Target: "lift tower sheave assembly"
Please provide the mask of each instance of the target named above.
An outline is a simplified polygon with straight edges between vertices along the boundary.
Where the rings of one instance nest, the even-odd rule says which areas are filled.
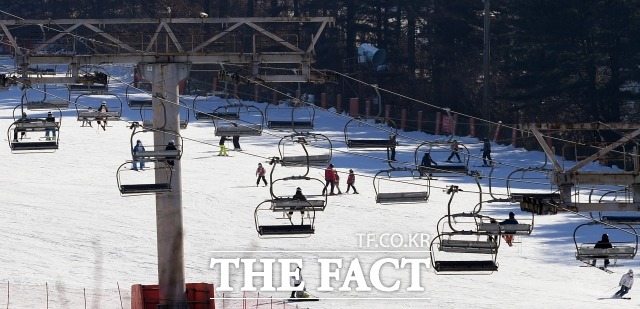
[[[594,171],[581,170],[592,162],[597,160],[640,135],[640,124],[603,124],[597,123],[575,124],[538,124],[526,124],[523,129],[530,130],[541,146],[553,165],[553,169],[550,179],[552,184],[558,187],[560,197],[559,206],[578,212],[627,211],[640,211],[640,176],[637,163],[638,151],[635,146],[630,156],[635,158],[633,171],[618,170]],[[601,146],[596,152],[577,162],[574,166],[565,169],[558,161],[553,150],[546,142],[541,130],[597,130],[603,128],[615,130],[622,133],[618,140]],[[580,186],[592,187],[603,186],[625,187],[631,194],[629,199],[624,201],[608,201],[604,200],[592,201],[581,201],[576,193]]]
[[[79,84],[90,85],[100,82],[99,78],[81,72],[82,67],[109,64],[137,64],[145,79],[152,83],[152,98],[154,145],[166,145],[170,140],[181,141],[170,134],[180,132],[178,82],[188,77],[192,64],[223,64],[236,68],[244,74],[241,81],[251,83],[288,82],[324,82],[329,76],[310,67],[315,61],[315,46],[326,26],[335,22],[333,17],[277,17],[215,18],[202,17],[198,18],[126,19],[64,19],[52,20],[0,19],[0,35],[6,37],[14,50],[18,76],[13,77],[13,81],[24,85],[41,84]],[[176,159],[171,178],[170,192],[156,193],[156,211],[159,295],[158,306],[164,308],[187,308],[184,261],[181,174],[181,162]],[[30,68],[44,65],[61,65],[69,67],[68,73],[47,75],[33,73]],[[167,180],[157,169],[155,176],[156,182]],[[248,36],[253,38],[250,45],[236,39]],[[287,32],[296,31],[296,41],[288,40]],[[203,27],[204,24],[216,24],[216,27]],[[37,39],[28,36],[37,33]],[[264,68],[267,63],[270,69]]]

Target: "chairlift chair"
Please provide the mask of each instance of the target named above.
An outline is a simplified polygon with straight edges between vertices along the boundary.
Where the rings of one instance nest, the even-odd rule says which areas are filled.
[[[268,200],[259,204],[254,211],[254,219],[256,230],[260,238],[289,237],[308,237],[315,233],[315,211],[313,207],[309,207],[304,209],[294,207],[296,212],[304,210],[305,214],[301,214],[302,218],[300,224],[297,224],[297,219],[292,218],[290,214],[292,209],[285,207],[273,207],[274,203],[279,203],[275,200]],[[303,222],[306,213],[307,223]],[[284,223],[278,222],[283,221]]]
[[[499,239],[492,241],[488,240],[490,235],[469,232],[451,232],[437,235],[431,242],[430,247],[431,264],[436,274],[458,274],[462,273],[475,274],[490,274],[498,269],[498,265],[496,260],[499,246]]]
[[[405,168],[398,168],[396,169],[392,169],[379,171],[374,177],[373,180],[374,189],[376,194],[376,203],[419,203],[428,201],[430,193],[430,188],[429,184],[425,185],[423,182],[419,183],[414,182],[416,170]],[[399,173],[397,172],[409,173],[403,177],[411,180],[392,180],[404,184],[424,187],[424,190],[416,191],[405,191],[399,192],[395,190],[388,192],[381,192],[380,185],[381,180],[380,175],[386,175],[390,179],[392,173]],[[393,181],[389,179],[388,182]]]
[[[634,259],[638,250],[639,237],[636,230],[632,225],[623,223],[617,223],[616,226],[619,227],[625,226],[622,230],[625,232],[618,235],[624,234],[628,235],[624,241],[611,241],[612,248],[594,248],[596,242],[587,242],[583,243],[578,241],[578,238],[583,235],[579,231],[588,228],[590,229],[599,225],[603,231],[608,227],[597,220],[592,222],[584,223],[577,226],[574,230],[573,237],[576,250],[576,254],[575,256],[577,260],[588,261],[595,259]],[[583,234],[586,235],[598,237],[599,234],[591,232]]]
[[[213,111],[212,115],[215,128],[215,136],[234,136],[245,137],[258,136],[262,135],[264,115],[260,109],[252,105],[228,105],[226,106],[219,107]],[[233,117],[225,117],[227,115],[233,115],[237,115],[237,118]],[[214,118],[218,115],[225,118]]]
[[[302,166],[306,165],[313,166],[325,166],[331,162],[332,156],[332,144],[330,139],[326,136],[322,134],[310,133],[295,133],[281,138],[278,147],[280,154],[280,163],[284,166]]]
[[[155,161],[180,160],[182,153],[182,148],[184,144],[183,138],[179,133],[171,131],[165,131],[157,129],[145,129],[139,130],[139,126],[133,124],[133,132],[130,139],[132,158],[136,161]],[[134,147],[136,144],[137,140],[154,140],[154,135],[158,132],[164,132],[166,137],[167,142],[157,145],[153,144],[149,145],[144,143],[145,151],[133,152]],[[174,146],[178,149],[174,150],[166,150],[169,140],[175,140]]]
[[[7,133],[7,138],[12,152],[50,152],[58,149],[59,145],[60,129],[62,117],[62,113],[60,109],[53,108],[49,111],[55,111],[57,121],[50,122],[46,120],[46,114],[41,117],[31,117],[23,118],[21,111],[19,118],[16,113],[18,109],[23,110],[22,104],[17,106],[13,110],[13,115],[14,121],[9,127]],[[44,132],[46,135],[37,138],[29,137],[22,139],[22,133],[27,133],[29,132]],[[47,136],[50,131],[54,136]]]
[[[444,158],[447,158],[451,152],[452,141],[431,141],[422,143],[415,149],[414,156],[415,163],[422,175],[429,175],[466,176],[471,174],[469,166],[470,158],[470,153],[468,148],[463,144],[459,144],[459,149],[458,153],[461,157],[462,162],[456,163],[452,163],[446,162]],[[429,152],[433,160],[438,162],[438,165],[434,166],[421,166],[423,156],[425,152]]]
[[[54,94],[47,92],[47,85],[44,83],[42,92],[43,96],[41,100],[31,100],[28,95],[29,89],[26,89],[23,91],[22,102],[29,110],[51,110],[53,106],[55,110],[56,109],[64,110],[68,108],[70,101],[70,94],[65,86],[66,92],[64,97],[58,96],[54,96],[54,99],[48,99],[48,96],[52,96]]]
[[[143,109],[147,108],[148,109],[152,108],[152,95],[147,92],[139,90],[136,94],[131,93],[131,89],[137,89],[132,84],[128,84],[125,93],[125,98],[127,103],[130,108]]]
[[[77,120],[82,122],[101,121],[116,121],[120,120],[122,113],[123,103],[119,96],[115,94],[100,94],[103,96],[110,96],[115,98],[115,100],[108,100],[92,98],[93,99],[84,101],[95,94],[81,94],[76,97],[74,103],[77,114]],[[102,101],[106,102],[108,111],[98,111],[98,110]],[[79,104],[81,97],[83,100],[83,104]]]
[[[299,132],[313,130],[315,118],[315,109],[313,105],[289,103],[283,104],[278,104],[268,103],[264,113],[268,129],[281,130],[292,130],[295,132]]]
[[[122,196],[140,195],[162,193],[171,192],[172,188],[171,184],[172,176],[172,170],[168,163],[161,161],[156,161],[148,162],[153,165],[144,172],[135,171],[128,167],[133,164],[134,161],[127,161],[118,168],[116,175],[118,188]],[[157,181],[159,174],[161,181]]]
[[[344,131],[344,137],[346,145],[350,149],[386,149],[395,146],[389,137],[391,135],[397,135],[397,127],[391,119],[376,117],[371,117],[369,118],[352,118],[345,124]],[[374,131],[372,136],[359,136],[356,134],[362,134],[362,127],[368,127]]]

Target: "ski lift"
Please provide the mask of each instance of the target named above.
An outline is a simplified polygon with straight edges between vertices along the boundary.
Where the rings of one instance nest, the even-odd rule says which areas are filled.
[[[330,163],[332,158],[332,144],[330,139],[326,136],[322,134],[310,133],[295,133],[281,138],[278,147],[280,154],[280,163],[284,166],[324,166]]]
[[[41,100],[30,100],[28,96],[29,88],[25,89],[23,93],[22,99],[22,103],[30,110],[50,110],[53,106],[57,109],[63,110],[68,108],[70,101],[70,94],[65,86],[65,92],[64,97],[58,95],[53,97],[55,99],[48,99],[47,97],[52,95],[47,90],[47,85],[43,83],[43,91],[42,89],[43,96]],[[58,87],[55,88],[58,89]]]
[[[521,210],[533,213],[538,215],[551,214],[557,214],[558,210],[556,206],[560,201],[561,197],[556,188],[550,185],[550,173],[553,171],[543,167],[531,167],[527,168],[520,168],[515,170],[508,175],[506,183],[507,193],[511,203],[520,203]],[[523,182],[530,186],[537,183],[541,186],[549,186],[549,192],[512,192],[513,182]]]
[[[101,96],[111,96],[118,100],[105,100],[101,98],[92,98],[93,94],[81,94],[76,97],[74,103],[77,114],[77,120],[84,122],[82,123],[101,120],[102,121],[115,121],[120,120],[122,112],[123,103],[119,96],[115,94],[101,94]],[[108,111],[99,111],[102,102],[105,102]],[[83,103],[81,106],[78,102],[83,97]]]
[[[135,161],[127,161],[118,168],[116,175],[118,188],[122,196],[151,194],[160,193],[171,192],[172,188],[171,186],[172,172],[171,166],[167,162],[161,161],[153,161],[149,162],[152,166],[151,168],[147,168],[144,172],[139,172],[128,167],[128,165],[133,165]]]
[[[464,231],[466,232],[451,232],[438,234],[431,242],[430,247],[431,264],[437,275],[438,274],[471,273],[484,273],[489,274],[498,270],[498,265],[496,260],[499,246],[499,240],[494,238],[489,235],[476,232]]]
[[[27,117],[27,115],[23,110],[23,105],[21,104],[13,108],[13,122],[9,127],[7,133],[7,137],[11,151],[14,152],[29,151],[34,152],[43,151],[47,152],[57,150],[59,146],[60,129],[62,116],[61,110],[52,105],[51,111],[56,111],[57,121],[55,116],[53,121],[46,119],[49,118],[45,113],[40,117]],[[26,136],[30,132],[44,132],[46,135],[36,138]],[[19,118],[16,113],[19,107],[21,111]],[[52,132],[52,136],[48,135]]]
[[[133,84],[128,84],[125,93],[125,98],[127,103],[130,108],[134,108],[143,109],[148,108],[148,109],[152,108],[152,95],[149,93],[141,90],[134,87]],[[137,89],[138,93],[132,94],[130,89]]]
[[[268,200],[259,204],[254,211],[254,218],[256,229],[260,238],[279,237],[308,237],[315,232],[314,224],[315,222],[315,211],[313,207],[299,207],[304,203],[300,202],[295,207],[273,207],[274,203],[280,203],[274,200]],[[301,220],[300,224],[295,223],[292,217],[294,210],[301,213]],[[277,221],[285,221],[285,223],[281,223]],[[307,220],[305,225],[305,214]]]
[[[457,141],[453,140],[451,142],[447,141],[441,141],[423,142],[415,150],[414,155],[415,163],[422,175],[457,175],[464,176],[472,174],[469,169],[470,153],[467,147],[463,144],[459,143],[459,147],[458,154],[462,156],[461,162],[455,163],[445,159],[450,156],[452,143]],[[437,162],[441,162],[436,166],[421,166],[422,160],[424,153],[429,153],[432,159]]]
[[[154,127],[153,123],[153,119],[152,114],[154,110],[142,108],[139,109],[142,122],[142,126],[148,128],[152,128]],[[186,104],[179,100],[178,103],[181,109],[186,110],[186,113],[180,113],[179,125],[180,129],[186,129],[189,123],[190,113]],[[166,115],[165,103],[163,99],[159,101],[162,107],[163,113]],[[161,129],[166,126],[166,119],[159,128]]]
[[[198,99],[203,97],[199,95],[195,96],[192,103],[194,112],[194,117],[198,120],[237,120],[240,118],[239,111],[236,107],[241,106],[242,104],[239,98],[227,99],[225,100],[225,104],[216,106],[215,102],[213,100],[209,100],[209,94],[207,94],[204,100]]]
[[[376,203],[419,203],[428,201],[430,193],[430,188],[429,183],[427,185],[410,182],[416,178],[416,172],[418,171],[408,168],[396,168],[394,169],[384,170],[380,171],[374,176],[373,181],[374,188],[376,195]],[[425,190],[405,192],[398,192],[398,190],[389,190],[389,192],[381,192],[380,185],[380,174],[386,174],[388,178],[392,178],[390,174],[398,172],[405,173],[404,178],[410,177],[410,181],[406,180],[394,179],[393,181],[407,185],[411,185],[424,187]],[[394,178],[400,177],[402,176],[394,176]]]
[[[297,99],[291,102],[285,102],[277,104],[269,103],[265,109],[265,116],[268,128],[278,130],[293,130],[294,132],[298,132],[298,130],[313,130],[315,117],[315,109],[313,105],[305,104]]]
[[[67,84],[68,89],[71,94],[79,94],[100,95],[104,95],[108,94],[108,75],[106,71],[102,70],[103,71],[97,71],[89,72],[78,78],[76,84]],[[89,68],[93,70],[93,67]]]
[[[262,135],[264,117],[262,111],[258,108],[252,105],[228,105],[226,106],[219,107],[212,112],[212,117],[223,116],[223,117],[228,114],[233,114],[238,115],[236,119],[232,121],[232,117],[222,118],[214,118],[213,122],[215,127],[215,136],[236,136],[243,137],[258,136]]]
[[[180,160],[182,155],[183,138],[179,133],[170,131],[165,131],[157,129],[148,129],[138,130],[139,126],[136,123],[132,124],[133,130],[130,141],[132,155],[133,161],[142,161],[146,162],[153,161],[157,161]],[[174,145],[177,150],[165,150],[169,142],[158,145],[152,144],[153,145],[143,144],[146,151],[133,152],[134,146],[138,140],[146,140],[153,139],[156,132],[164,132],[166,141],[175,140]],[[143,136],[149,136],[150,134],[151,138],[146,138]]]
[[[634,259],[635,256],[638,250],[638,235],[636,229],[629,224],[621,223],[617,223],[614,227],[622,233],[617,233],[616,236],[628,235],[624,241],[611,242],[612,248],[595,248],[596,243],[594,242],[578,243],[579,234],[580,235],[578,231],[587,227],[590,229],[597,226],[600,226],[602,231],[609,230],[613,230],[613,228],[609,227],[601,222],[595,221],[578,225],[574,230],[573,237],[576,250],[576,259],[584,262],[595,259]],[[592,236],[597,234],[593,232],[584,233],[584,235]],[[620,226],[626,226],[623,228]]]
[[[390,136],[394,135],[397,136],[397,128],[394,122],[390,119],[375,117],[369,118],[353,118],[346,123],[344,129],[344,136],[347,147],[351,149],[358,149],[362,148],[369,149],[388,149],[395,146]],[[367,127],[371,132],[362,133],[364,127]],[[363,134],[361,136],[357,134]]]

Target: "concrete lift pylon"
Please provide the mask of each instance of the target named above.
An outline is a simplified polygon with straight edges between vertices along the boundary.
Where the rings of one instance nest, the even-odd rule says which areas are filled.
[[[580,161],[574,166],[566,170],[562,166],[557,160],[553,151],[547,144],[538,128],[549,128],[554,126],[542,124],[529,124],[523,128],[531,130],[534,136],[553,165],[554,169],[551,179],[552,184],[556,185],[560,191],[561,206],[578,212],[605,211],[640,211],[640,176],[637,163],[633,171],[598,172],[590,171],[579,171],[583,167],[608,153],[617,147],[627,142],[640,135],[640,128],[637,128],[633,131],[625,134],[618,140],[601,149],[594,154]],[[622,186],[629,187],[632,193],[632,202],[597,202],[593,203],[585,202],[573,202],[572,195],[572,190],[577,184],[582,185],[605,186]],[[594,129],[589,126],[577,126],[573,129]],[[635,157],[637,157],[637,148],[634,148]],[[626,124],[625,129],[630,129]]]

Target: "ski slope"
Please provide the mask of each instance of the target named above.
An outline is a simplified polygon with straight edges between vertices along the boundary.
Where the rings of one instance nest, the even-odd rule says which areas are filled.
[[[490,308],[507,304],[516,308],[570,308],[637,307],[640,303],[634,288],[629,294],[631,300],[605,299],[615,292],[621,275],[639,265],[635,260],[620,261],[611,267],[613,274],[589,267],[574,258],[573,229],[587,219],[567,213],[535,217],[535,227],[531,236],[517,238],[513,247],[501,244],[497,257],[500,269],[490,275],[436,275],[430,266],[420,270],[421,293],[405,291],[411,280],[407,269],[384,269],[381,274],[382,283],[389,285],[398,280],[402,289],[396,292],[356,291],[354,281],[349,291],[337,291],[343,281],[334,284],[334,292],[316,291],[322,280],[317,259],[342,258],[353,262],[356,257],[365,270],[380,258],[429,258],[427,242],[407,242],[413,234],[436,236],[436,222],[446,214],[450,195],[445,192],[450,185],[457,185],[462,191],[455,195],[452,204],[457,211],[471,211],[479,199],[477,186],[472,177],[439,177],[431,182],[430,197],[428,203],[408,204],[376,204],[372,177],[379,171],[388,168],[385,151],[376,150],[349,151],[344,144],[343,128],[350,117],[316,109],[314,132],[326,135],[333,143],[333,164],[341,176],[341,190],[345,192],[348,169],[354,169],[358,193],[329,196],[326,211],[316,214],[314,235],[307,238],[260,239],[254,226],[254,210],[259,203],[270,198],[269,188],[255,185],[257,164],[261,162],[270,173],[269,157],[279,156],[278,143],[287,132],[265,129],[262,136],[240,139],[243,151],[230,151],[228,157],[218,156],[218,141],[211,123],[191,121],[187,129],[180,132],[184,140],[181,165],[186,281],[220,283],[220,272],[210,267],[211,258],[301,258],[305,263],[303,270],[307,290],[323,300],[299,305],[310,308]],[[131,132],[127,121],[111,122],[106,130],[81,126],[72,107],[63,113],[59,150],[53,153],[11,154],[6,136],[0,150],[2,173],[0,184],[3,188],[0,253],[0,296],[0,306],[11,308],[121,308],[129,308],[131,284],[157,284],[155,201],[153,196],[121,197],[116,184],[116,172],[119,166],[131,158],[130,145]],[[543,153],[492,144],[494,160],[499,163],[495,171],[491,192],[498,197],[506,197],[505,179],[516,167],[540,167],[545,162]],[[443,140],[448,137],[399,131],[396,166],[413,165],[415,148],[423,141]],[[10,128],[14,108],[20,103],[21,91],[14,87],[6,92],[0,92],[0,128]],[[512,210],[520,220],[531,217],[514,203],[483,203],[482,213],[502,220]],[[124,97],[125,83],[132,79],[129,68],[111,68],[113,91]],[[481,142],[475,138],[457,137],[468,148],[472,156],[470,165],[480,165]],[[321,188],[288,182],[277,190],[279,195],[294,194],[296,186],[304,187],[306,196],[320,196]],[[304,174],[305,168],[277,166],[274,172],[275,178]],[[425,182],[411,184],[390,182],[384,184],[389,192],[402,191],[409,186],[424,188]],[[488,168],[471,166],[485,176],[480,181],[484,199],[489,199]],[[545,191],[545,179],[532,183],[517,183],[518,190]],[[140,121],[140,112],[128,109],[125,103],[123,113],[125,120]],[[599,239],[602,229],[588,232],[581,241],[594,242]],[[288,298],[288,292],[262,292],[275,299]],[[312,168],[308,176],[322,179],[323,169]],[[404,240],[390,245],[388,235],[400,235]],[[232,276],[232,286],[241,287],[241,276]],[[445,151],[433,157],[440,164],[449,153]],[[243,297],[237,289],[225,297]],[[266,103],[244,102],[265,109]],[[612,240],[624,237],[611,230]],[[357,134],[368,135],[366,126]],[[370,242],[360,235],[373,235]],[[593,164],[592,169],[605,169]]]

